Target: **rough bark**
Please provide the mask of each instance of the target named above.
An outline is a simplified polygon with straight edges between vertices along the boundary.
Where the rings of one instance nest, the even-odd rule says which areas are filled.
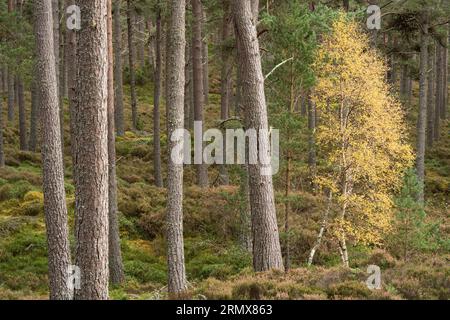
[[[18,92],[19,126],[19,134],[20,150],[27,150],[28,148],[27,134],[26,117],[26,111],[24,95],[24,86],[23,81],[21,77],[18,77]]]
[[[138,121],[137,108],[136,86],[135,63],[135,52],[133,28],[134,14],[135,16],[134,10],[134,6],[131,0],[127,0],[127,23],[128,39],[129,59],[130,81],[131,104],[132,114],[132,126],[133,130],[137,130]]]
[[[419,112],[417,126],[417,144],[416,167],[417,174],[419,182],[421,185],[421,190],[418,194],[418,201],[423,202],[424,198],[424,193],[423,188],[425,165],[424,167],[426,140],[427,108],[427,79],[428,45],[429,39],[428,28],[428,24],[424,22],[423,27],[420,44],[420,69],[419,92]]]
[[[154,98],[153,121],[153,143],[154,163],[154,167],[155,185],[160,188],[163,187],[163,181],[161,163],[161,153],[160,130],[160,106],[161,84],[162,65],[161,48],[161,13],[159,4],[158,0],[157,10],[156,25],[156,32],[155,49],[156,57],[154,73]]]
[[[112,0],[107,0],[107,27],[108,49],[108,93],[107,106],[108,128],[108,177],[109,181],[108,188],[109,214],[109,273],[111,283],[118,284],[124,282],[124,273],[122,259],[118,218],[117,190],[116,169],[115,129],[114,112],[114,64],[112,18]]]
[[[77,54],[78,58],[77,65],[79,70],[76,85],[77,100],[74,107],[76,150],[75,207],[77,217],[76,238],[77,242],[76,249],[77,264],[81,271],[81,289],[76,291],[76,298],[86,300],[99,300],[108,299],[108,161],[108,133],[107,102],[108,92],[107,79],[108,73],[107,52],[107,8],[106,1],[100,0],[78,0],[81,11],[82,21],[81,29],[78,33],[79,38]]]
[[[115,94],[115,122],[116,132],[118,136],[123,136],[125,131],[124,126],[124,117],[123,94],[123,85],[122,62],[122,57],[121,53],[122,47],[121,13],[121,0],[114,0],[114,17],[113,21],[114,25],[114,53],[115,57],[114,62]]]
[[[63,107],[61,103],[62,102],[60,94],[60,25],[59,20],[60,22],[59,0],[52,0],[52,5],[53,27],[53,39],[55,59],[55,66],[57,82],[58,106],[59,113],[60,119],[61,150],[63,150],[64,145],[63,124]]]
[[[172,151],[176,144],[170,138],[175,130],[184,128],[184,104],[183,100],[185,79],[184,78],[185,56],[184,58],[185,44],[185,0],[170,0],[170,19],[169,23],[167,61],[167,71],[168,77],[166,102],[167,100],[168,116],[169,145],[168,152],[169,159],[168,172],[168,195],[166,223],[167,256],[168,260],[168,291],[171,296],[179,296],[186,290],[187,286],[184,259],[183,222],[183,165],[174,162],[171,156]]]
[[[50,0],[36,0],[34,9],[35,15],[35,21],[37,72],[37,77],[39,85],[41,127],[45,128],[42,132],[42,156],[43,178],[44,208],[48,248],[48,254],[50,299],[71,299],[72,293],[68,285],[68,268],[70,264],[70,253],[68,235],[67,210],[65,196],[63,162],[61,151],[60,129],[56,71],[53,39],[52,16],[48,14],[52,9]]]
[[[264,80],[262,72],[259,45],[257,38],[256,26],[252,19],[252,14],[250,2],[237,0],[232,0],[232,10],[235,23],[236,35],[239,45],[239,71],[242,81],[242,104],[246,106],[245,111],[245,127],[255,129],[258,133],[262,130],[268,130],[268,123],[266,103],[264,91]],[[284,269],[282,259],[275,208],[272,175],[262,175],[263,166],[260,162],[256,164],[249,164],[250,201],[252,217],[253,249],[253,263],[255,271],[263,271],[271,269]],[[259,147],[264,150],[270,150],[270,144],[266,136],[258,135]]]
[[[202,54],[202,24],[203,20],[202,11],[202,5],[201,0],[192,0],[193,21],[192,40],[193,79],[194,95],[194,120],[202,123],[203,128],[204,91]],[[197,184],[202,188],[208,187],[208,177],[207,166],[205,163],[195,164],[196,170]],[[202,136],[196,137],[196,141],[202,141]],[[201,145],[203,150],[202,143]]]

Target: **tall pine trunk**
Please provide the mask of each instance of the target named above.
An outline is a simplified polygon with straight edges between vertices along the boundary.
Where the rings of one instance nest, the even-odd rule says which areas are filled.
[[[221,41],[221,55],[222,59],[221,74],[221,117],[222,123],[228,119],[230,106],[231,94],[231,76],[232,72],[231,55],[231,50],[229,47],[229,43],[231,35],[231,17],[229,0],[222,0],[223,11]],[[220,166],[220,183],[223,185],[229,185],[229,180],[228,171],[225,162],[226,156],[224,152],[224,164]],[[226,141],[224,140],[223,149],[226,150]]]
[[[36,79],[34,79],[32,83],[31,92],[31,108],[30,123],[29,146],[28,146],[30,151],[35,152],[37,147],[38,135],[39,103],[39,98],[38,89],[36,83]]]
[[[428,25],[425,21],[423,25],[423,30],[420,42],[420,68],[419,91],[419,112],[417,126],[417,144],[416,167],[417,174],[419,182],[421,185],[420,191],[418,194],[418,201],[423,202],[424,200],[424,173],[425,169],[424,162],[425,158],[426,136],[427,114],[427,79],[429,34],[428,33]]]
[[[134,10],[135,10],[131,0],[127,0],[127,22],[128,38],[129,60],[130,82],[131,101],[132,117],[132,126],[133,130],[137,130],[138,120],[137,107],[136,86],[135,63],[135,49],[133,29],[135,13]]]
[[[192,0],[193,21],[192,40],[193,79],[194,93],[194,121],[201,123],[202,131],[204,127],[203,121],[204,97],[204,79],[202,57],[203,46],[202,37],[202,29],[203,13],[201,0]],[[200,187],[205,188],[208,186],[208,178],[207,165],[203,161],[203,156],[200,164],[196,164],[196,169],[197,183]],[[195,139],[198,143],[196,152],[199,154],[203,154],[203,146],[202,142],[203,133],[200,134]]]
[[[19,75],[18,80],[18,92],[19,126],[19,134],[20,150],[27,150],[28,148],[27,134],[26,117],[26,110],[25,103],[24,90],[24,86],[22,78]]]
[[[268,130],[268,123],[266,103],[264,89],[264,80],[262,72],[260,55],[255,22],[251,20],[253,18],[250,2],[237,0],[233,0],[232,5],[239,51],[239,71],[242,81],[242,103],[245,107],[245,128],[253,129],[260,134],[260,130]],[[253,263],[255,271],[263,271],[271,269],[284,269],[283,264],[276,216],[272,176],[261,174],[264,167],[260,162],[256,164],[249,164],[249,174],[250,200],[252,219],[253,247]],[[270,148],[270,143],[267,136],[258,134],[259,148],[269,152]]]
[[[76,262],[81,271],[80,290],[76,290],[76,298],[86,300],[101,300],[108,299],[108,162],[108,129],[107,104],[108,90],[107,7],[106,2],[102,0],[78,0],[81,11],[82,21],[81,29],[78,33],[79,37],[77,55],[78,78],[76,84],[75,123],[76,152],[75,207],[77,219],[76,236]]]
[[[426,147],[432,147],[434,138],[434,107],[435,109],[434,102],[434,81],[435,83],[434,76],[435,72],[434,55],[434,48],[430,43],[428,53],[428,73],[427,102],[427,126],[426,131],[427,129],[426,140]]]
[[[70,299],[72,295],[70,291],[68,278],[69,274],[70,256],[66,200],[65,195],[63,161],[61,151],[61,144],[57,84],[53,38],[52,16],[48,14],[52,9],[51,0],[36,0],[34,9],[35,15],[35,32],[36,36],[37,80],[40,84],[39,89],[40,115],[42,131],[42,153],[44,208],[48,249],[48,256],[50,299]]]
[[[14,120],[14,113],[15,95],[14,76],[14,75],[11,69],[10,69],[8,73],[8,102],[7,100],[8,108],[8,121],[11,122]]]
[[[114,53],[115,57],[114,62],[115,94],[115,122],[116,132],[118,136],[124,136],[124,117],[123,94],[123,85],[122,62],[122,45],[121,12],[121,0],[114,0],[114,17],[113,21],[114,25]]]
[[[156,31],[155,50],[156,56],[154,74],[154,98],[153,121],[153,142],[154,164],[155,185],[158,187],[163,187],[163,181],[161,163],[161,153],[160,130],[160,107],[161,85],[162,64],[161,49],[161,13],[159,0],[157,5],[156,22]]]
[[[441,67],[442,63],[442,47],[437,40],[436,43],[436,57],[435,66],[436,70],[435,85],[435,95],[434,118],[434,130],[433,128],[434,136],[434,140],[439,140],[440,134],[440,127],[441,113],[442,109],[441,105],[442,97],[441,99],[442,91],[442,71]]]
[[[112,5],[112,0],[107,0],[107,27],[108,49],[108,95],[107,106],[108,128],[108,176],[109,182],[108,186],[109,216],[109,273],[111,283],[118,284],[124,282],[124,275],[120,242],[120,238],[118,218],[117,189],[116,170],[115,126],[114,114],[114,71],[113,50]]]
[[[169,143],[168,153],[169,159],[167,188],[168,186],[168,195],[166,223],[167,228],[166,232],[167,248],[168,270],[168,293],[173,297],[181,295],[187,288],[187,284],[184,260],[183,219],[183,164],[174,161],[171,155],[174,148],[178,143],[172,139],[175,131],[184,129],[184,103],[183,101],[185,80],[184,75],[185,59],[184,55],[185,47],[185,0],[170,0],[170,16],[168,37],[167,66],[166,72],[168,76],[167,89],[167,96]]]
[[[3,97],[0,96],[0,168],[3,168],[5,165],[5,158],[4,150],[3,133]]]

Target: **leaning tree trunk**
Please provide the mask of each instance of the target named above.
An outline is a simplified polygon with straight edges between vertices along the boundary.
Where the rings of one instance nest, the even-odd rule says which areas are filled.
[[[430,44],[428,52],[428,73],[427,102],[427,118],[426,147],[432,147],[434,138],[434,96],[434,76],[435,72],[434,55],[434,47]]]
[[[424,173],[425,169],[424,165],[425,155],[426,129],[427,119],[427,80],[428,44],[429,40],[428,29],[428,24],[424,22],[423,31],[420,44],[420,69],[419,92],[419,111],[417,127],[417,144],[416,167],[417,174],[419,182],[421,185],[420,191],[418,194],[418,201],[423,202],[424,200]]]
[[[108,46],[108,96],[107,105],[108,127],[108,176],[109,182],[108,186],[109,216],[109,272],[111,283],[118,284],[124,282],[124,274],[120,242],[120,238],[118,218],[117,189],[116,170],[115,128],[114,113],[114,80],[113,41],[112,18],[112,0],[107,0],[107,24]]]
[[[129,59],[130,81],[131,104],[132,114],[132,126],[133,130],[137,130],[138,121],[137,108],[136,86],[135,63],[135,50],[133,30],[134,12],[134,6],[131,0],[127,0],[127,16],[128,38]]]
[[[52,8],[51,0],[35,0],[35,21],[37,72],[37,80],[39,84],[40,110],[41,127],[46,129],[42,131],[42,157],[43,179],[44,207],[48,249],[49,283],[50,281],[50,299],[70,299],[72,295],[69,285],[68,273],[70,262],[69,235],[67,217],[67,210],[65,196],[63,162],[61,151],[60,124],[59,119],[57,82],[53,39],[52,16],[48,14]]]
[[[108,70],[107,29],[107,8],[106,1],[100,0],[78,0],[81,11],[82,21],[81,29],[78,33],[79,38],[77,54],[78,58],[77,65],[79,70],[76,85],[77,100],[74,108],[75,120],[76,158],[76,175],[75,182],[76,186],[75,207],[78,225],[76,229],[76,253],[77,265],[81,271],[80,290],[76,290],[76,298],[86,300],[97,300],[108,299],[108,150],[108,126],[107,107],[108,87],[107,82]]]
[[[120,11],[121,5],[121,0],[114,0],[114,48],[115,62],[114,67],[115,89],[115,122],[116,132],[118,136],[124,136],[124,117],[123,94],[123,86],[122,63],[122,56],[121,52],[122,48],[121,42],[122,38],[121,23],[121,15]]]
[[[268,136],[259,134],[264,130],[269,131],[268,124],[267,111],[264,90],[264,80],[262,72],[259,45],[257,39],[256,25],[252,20],[252,13],[249,1],[232,0],[232,4],[237,38],[239,45],[239,71],[242,81],[242,103],[245,107],[245,125],[247,129],[254,129],[258,134],[259,148],[266,153],[270,151],[270,144]],[[252,214],[253,249],[253,263],[255,271],[262,271],[272,269],[284,269],[282,259],[276,215],[272,177],[269,172],[262,172],[266,169],[272,171],[261,163],[249,164],[250,201]]]
[[[27,150],[28,148],[27,134],[26,117],[26,111],[24,93],[24,86],[22,78],[19,75],[18,80],[18,94],[19,100],[18,98],[19,120],[19,132],[20,150]]]
[[[154,98],[153,121],[153,138],[154,166],[155,186],[162,188],[163,186],[163,181],[161,163],[161,153],[160,130],[160,106],[161,84],[162,65],[161,48],[161,12],[159,4],[160,4],[158,0],[158,5],[156,21],[156,32],[155,49],[156,57],[154,73]]]
[[[185,0],[170,0],[170,17],[168,37],[167,66],[166,71],[168,75],[167,90],[167,97],[169,142],[168,154],[169,158],[168,171],[168,199],[167,206],[166,227],[168,270],[168,287],[169,295],[177,297],[182,294],[187,288],[187,284],[184,260],[183,221],[183,165],[182,161],[174,161],[179,159],[174,159],[171,155],[173,150],[177,145],[174,135],[175,130],[184,130],[184,104],[183,100],[185,80],[184,75],[185,59],[184,55],[185,47]],[[183,139],[183,136],[178,136],[179,139]]]
[[[203,77],[202,48],[203,48],[202,41],[202,23],[203,19],[202,12],[202,5],[201,0],[192,0],[193,21],[192,40],[193,79],[194,95],[194,121],[200,124],[203,132],[204,87]],[[202,163],[196,165],[197,184],[202,188],[206,188],[208,185],[208,178],[207,165],[203,161],[203,156],[202,159],[196,159]],[[197,137],[195,137],[195,141],[199,141],[197,148],[202,150],[196,150],[196,154],[202,154],[203,146],[202,142],[203,133]]]
[[[39,102],[39,98],[38,89],[36,83],[36,79],[34,79],[32,83],[31,92],[31,106],[30,125],[29,144],[28,146],[30,151],[35,152],[37,147],[38,134]]]

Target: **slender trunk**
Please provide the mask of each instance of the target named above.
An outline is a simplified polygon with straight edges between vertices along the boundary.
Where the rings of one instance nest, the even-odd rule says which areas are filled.
[[[62,102],[60,94],[60,25],[59,20],[60,22],[59,5],[59,0],[52,0],[52,5],[53,27],[53,31],[55,62],[55,66],[57,82],[58,106],[59,113],[60,119],[60,124],[61,146],[62,151],[64,147],[63,122],[63,107],[61,103]]]
[[[439,140],[440,134],[440,129],[441,109],[442,79],[442,71],[441,67],[442,55],[442,46],[436,40],[436,58],[435,65],[436,69],[435,90],[435,95],[434,118],[434,126],[433,130],[434,134],[434,140]]]
[[[447,29],[447,32],[445,36],[443,51],[442,64],[443,76],[442,74],[443,79],[442,81],[443,85],[442,100],[442,106],[441,115],[442,119],[446,119],[447,117],[448,101],[448,58],[449,36],[449,32]]]
[[[14,120],[14,111],[15,95],[14,76],[11,70],[9,70],[8,75],[8,121],[11,122]]]
[[[209,104],[209,55],[208,40],[208,36],[206,28],[206,21],[207,21],[205,8],[202,5],[202,60],[203,82],[204,104],[207,105]]]
[[[308,143],[309,147],[308,160],[309,171],[312,191],[313,190],[314,192],[316,188],[315,184],[316,168],[316,147],[315,143],[316,125],[316,106],[315,104],[308,95],[307,107],[308,105],[308,120],[309,138]]]
[[[116,168],[115,130],[114,115],[114,80],[113,41],[112,18],[112,0],[107,0],[107,23],[108,57],[108,91],[107,106],[108,128],[108,177],[109,181],[108,185],[109,217],[109,273],[111,283],[118,284],[124,282],[124,275],[120,242],[120,238],[118,218],[117,191]]]
[[[31,91],[31,106],[30,125],[29,146],[29,150],[33,152],[35,152],[37,147],[38,133],[39,103],[39,96],[37,87],[36,82],[36,80],[33,80]]]
[[[40,115],[42,131],[42,157],[43,179],[44,208],[48,249],[48,256],[50,299],[71,299],[72,293],[69,287],[69,275],[70,257],[68,224],[64,185],[63,161],[61,151],[61,145],[58,100],[57,84],[53,38],[52,16],[48,14],[52,9],[51,0],[36,0],[34,8],[35,16],[35,22],[37,69],[37,80],[40,84],[39,89]]]
[[[185,50],[185,77],[184,100],[184,124],[186,129],[189,130],[190,120],[190,108],[192,103],[190,94],[191,80],[190,78],[192,67],[190,56],[191,49],[189,41],[186,41]]]
[[[161,163],[161,154],[160,131],[160,106],[161,84],[161,75],[162,71],[161,68],[162,64],[161,49],[161,14],[158,0],[158,5],[156,23],[156,37],[155,44],[156,60],[156,64],[154,72],[154,98],[153,121],[153,140],[154,164],[155,186],[162,188],[163,186],[163,181]]]
[[[4,65],[2,69],[2,94],[5,95],[6,95],[8,83],[8,69],[6,65]]]
[[[202,23],[203,19],[202,14],[202,5],[201,0],[192,0],[193,21],[192,58],[193,62],[194,110],[194,120],[200,123],[203,131],[203,118],[204,98],[202,58]],[[208,178],[207,165],[204,163],[202,158],[202,163],[195,165],[196,169],[197,183],[202,189],[208,187]],[[199,141],[198,145],[203,151],[203,144],[199,142],[203,140],[203,132],[200,132],[196,138],[195,136],[195,141]],[[197,152],[202,153],[199,149]]]
[[[140,68],[144,69],[145,65],[145,34],[144,23],[144,19],[142,16],[138,16],[136,20],[136,30],[138,30],[138,35],[139,35],[137,43],[137,60],[138,58]]]
[[[432,45],[430,45],[428,55],[428,77],[427,100],[427,120],[426,147],[432,147],[434,138],[434,97],[434,81],[435,65],[433,60],[434,54],[434,49]]]
[[[64,28],[62,23],[60,26],[59,22],[62,20],[65,0],[58,0],[58,27],[59,34],[58,39],[59,43],[57,44],[59,47],[59,68],[58,73],[59,71],[58,77],[59,75],[58,82],[59,86],[58,90],[59,98],[60,113],[61,133],[62,148],[62,152],[64,152],[64,101],[65,87],[64,89],[65,83],[65,70],[64,47],[64,43],[65,43],[64,39],[65,33]]]
[[[5,165],[4,142],[3,144],[3,97],[0,97],[0,168],[3,168]]]
[[[107,105],[108,89],[107,8],[106,1],[100,0],[77,0],[81,10],[82,22],[81,28],[78,33],[79,37],[77,54],[78,78],[76,84],[77,101],[75,107],[75,133],[77,150],[76,155],[76,182],[75,207],[78,224],[76,232],[77,245],[76,250],[77,265],[81,272],[80,290],[76,291],[76,298],[84,300],[108,300],[108,235],[109,225],[108,220],[108,126]]]
[[[131,0],[127,0],[127,16],[128,38],[129,59],[130,81],[131,102],[132,116],[132,126],[133,130],[137,130],[138,123],[137,106],[136,88],[135,63],[135,51],[133,31],[134,11],[134,6]]]
[[[74,180],[77,178],[76,169],[77,168],[76,161],[77,157],[76,154],[78,149],[77,144],[75,133],[76,116],[75,112],[75,108],[77,101],[76,86],[76,82],[78,70],[77,65],[77,35],[76,31],[72,30],[67,30],[66,37],[66,49],[67,53],[66,57],[67,63],[67,80],[70,121],[71,145],[72,163],[73,161],[72,168],[73,172],[72,173]],[[75,0],[70,0],[68,4],[71,5],[75,4]]]
[[[317,238],[315,244],[311,250],[308,260],[308,266],[312,265],[315,254],[320,247],[321,244],[323,239],[324,234],[328,226],[328,219],[331,208],[332,202],[332,192],[330,189],[329,193],[328,198],[327,208],[324,214],[319,233]]]
[[[19,132],[20,150],[27,150],[28,148],[27,134],[26,117],[26,112],[24,94],[24,86],[23,81],[21,77],[18,77],[18,93],[19,99],[18,97],[19,115]]]
[[[256,26],[252,19],[252,13],[250,2],[237,0],[233,0],[232,5],[239,50],[239,70],[242,81],[242,102],[245,107],[245,128],[258,131],[259,148],[267,155],[270,149],[270,143],[267,136],[261,135],[261,131],[268,130],[268,123],[266,103],[264,89],[264,80],[262,72],[259,45],[257,38]],[[271,269],[284,269],[281,252],[275,206],[273,184],[271,175],[264,175],[265,168],[271,171],[270,165],[266,166],[260,163],[249,165],[250,202],[252,215],[253,251],[253,263],[255,271],[263,271]],[[251,152],[256,151],[253,147]]]
[[[424,174],[425,168],[424,164],[425,156],[426,129],[427,119],[427,80],[428,44],[429,40],[428,29],[428,24],[424,22],[422,36],[420,44],[420,68],[419,101],[419,113],[417,127],[417,145],[416,168],[418,179],[421,186],[420,190],[417,201],[424,202]]]
[[[125,131],[124,126],[124,117],[123,94],[123,85],[122,62],[122,57],[121,53],[122,47],[121,43],[122,41],[121,18],[121,0],[114,0],[114,17],[113,21],[114,27],[114,49],[115,61],[114,65],[115,93],[115,122],[116,132],[118,136],[123,136]]]
[[[172,139],[175,131],[184,129],[184,104],[183,100],[185,80],[184,75],[185,59],[184,55],[185,47],[185,0],[170,0],[170,14],[169,31],[167,35],[168,48],[167,55],[167,74],[169,75],[167,84],[167,97],[169,141],[168,156],[169,154],[168,177],[168,202],[166,222],[167,222],[167,227],[166,235],[167,241],[168,275],[168,291],[170,296],[176,297],[182,294],[187,288],[187,284],[184,260],[183,221],[183,166],[182,162],[176,162],[171,155],[178,142]]]
[[[407,64],[403,64],[401,70],[400,90],[400,96],[403,100],[404,101],[407,95],[408,77],[408,66]]]
[[[222,20],[221,51],[222,62],[221,77],[221,120],[224,121],[229,118],[229,114],[231,91],[230,93],[231,85],[231,75],[232,71],[231,56],[231,48],[229,48],[229,43],[231,35],[231,15],[229,5],[229,0],[223,0],[222,2],[224,11]],[[220,183],[223,185],[229,185],[229,180],[228,172],[226,164],[220,166]],[[226,150],[226,142],[224,138],[224,150]],[[225,153],[224,154],[224,158],[226,158]]]

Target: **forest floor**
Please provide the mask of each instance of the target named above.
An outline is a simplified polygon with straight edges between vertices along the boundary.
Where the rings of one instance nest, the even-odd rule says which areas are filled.
[[[194,185],[194,169],[186,166],[184,211],[186,268],[190,286],[190,297],[200,299],[450,299],[450,252],[441,250],[415,252],[406,262],[385,248],[370,248],[352,245],[349,252],[351,268],[341,268],[338,252],[332,242],[326,240],[316,256],[314,266],[307,267],[306,260],[317,234],[324,204],[321,198],[300,189],[293,192],[290,241],[291,245],[292,269],[287,273],[273,271],[255,274],[252,270],[251,255],[239,246],[240,191],[238,186],[220,187],[214,186],[204,191]],[[121,237],[126,280],[123,285],[110,288],[111,299],[166,299],[166,261],[163,234],[166,190],[154,187],[151,144],[152,98],[148,93],[154,91],[148,86],[138,88],[140,132],[127,131],[124,137],[117,138],[117,165]],[[44,299],[48,298],[46,244],[41,183],[40,153],[18,151],[18,119],[13,123],[7,123],[5,135],[6,168],[0,170],[0,299]],[[439,222],[442,236],[448,240],[450,232],[449,197],[450,193],[450,121],[442,126],[441,139],[428,154],[426,180],[428,219]],[[65,128],[65,175],[70,227],[73,231],[74,217],[74,188],[72,178],[69,137],[69,119],[66,111]],[[382,290],[369,290],[364,282],[368,276],[366,269],[371,263],[381,267]],[[205,112],[208,124],[213,126],[219,114],[219,96],[211,95],[209,107]],[[217,168],[210,168],[210,181],[214,182],[217,176]],[[130,123],[129,101],[125,101],[127,121],[126,125]],[[231,168],[232,179],[237,180],[238,171]],[[282,212],[283,203],[277,199],[278,213]],[[162,146],[165,151],[167,137],[162,135]],[[168,156],[163,153],[163,165]],[[283,214],[278,214],[281,226]],[[163,120],[160,128],[166,128]],[[71,241],[73,247],[74,241],[72,232]],[[128,98],[128,87],[124,95]]]

